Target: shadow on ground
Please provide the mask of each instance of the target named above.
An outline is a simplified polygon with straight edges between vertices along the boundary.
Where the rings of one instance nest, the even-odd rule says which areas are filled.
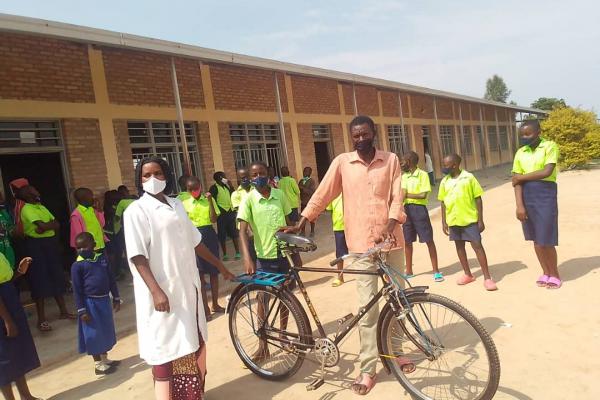
[[[517,260],[500,263],[492,264],[489,265],[491,275],[496,282],[500,282],[506,276],[527,268],[525,264]],[[440,271],[445,275],[451,275],[456,273],[462,271],[462,267],[459,261],[448,266],[440,268]],[[477,259],[473,258],[468,260],[469,265],[474,277],[478,278],[482,276],[482,272],[479,266]]]
[[[596,270],[600,268],[600,256],[594,256],[590,257],[586,257],[576,258],[566,261],[562,263],[558,266],[561,278],[564,281],[568,281],[575,280],[584,276],[590,273],[596,273]]]

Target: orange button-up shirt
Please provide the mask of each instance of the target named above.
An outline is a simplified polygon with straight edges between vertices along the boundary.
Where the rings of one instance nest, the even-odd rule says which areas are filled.
[[[361,253],[372,248],[391,218],[399,222],[394,231],[398,247],[403,247],[404,242],[401,225],[406,219],[402,203],[400,162],[395,154],[388,152],[377,150],[373,159],[369,165],[360,159],[356,151],[339,155],[332,162],[326,174],[301,215],[313,222],[330,202],[342,192],[344,201],[344,217],[346,242],[350,252]]]

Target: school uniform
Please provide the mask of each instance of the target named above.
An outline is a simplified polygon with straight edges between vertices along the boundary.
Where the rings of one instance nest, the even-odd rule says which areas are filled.
[[[116,343],[116,338],[112,307],[112,303],[120,301],[118,289],[113,275],[110,270],[106,256],[102,254],[95,254],[92,259],[85,259],[79,256],[71,268],[71,274],[74,297],[79,317],[78,326],[78,349],[80,353],[86,353],[90,355],[99,355],[104,354],[111,350]],[[90,315],[90,322],[83,322],[80,317],[84,314]],[[112,295],[113,299],[110,298],[109,293]]]
[[[233,208],[236,214],[236,219],[237,223],[236,226],[239,232],[240,224],[237,220],[237,216],[239,208],[242,203],[246,198],[250,192],[254,190],[254,186],[250,186],[249,190],[244,189],[241,185],[231,194],[231,200]],[[256,262],[257,258],[255,249],[254,248],[254,241],[253,236],[251,230],[249,233],[249,250],[251,259]]]
[[[104,214],[101,212],[94,209],[94,207],[86,207],[80,204],[72,211],[70,218],[70,247],[76,250],[76,237],[83,232],[87,232],[92,235],[96,244],[95,250],[100,251],[104,250],[108,241],[108,237],[104,233],[103,229],[105,224]]]
[[[182,204],[190,219],[202,236],[201,242],[205,245],[216,258],[219,258],[219,243],[217,235],[213,227],[210,217],[210,205],[208,200],[203,194],[197,199],[190,195],[182,200]],[[198,270],[202,273],[207,273],[211,275],[218,275],[219,271],[216,267],[204,259],[197,257]],[[220,211],[214,199],[211,199],[217,218],[220,214]]]
[[[21,210],[21,219],[23,226],[27,255],[34,259],[26,275],[31,289],[31,295],[34,300],[63,295],[66,290],[66,283],[62,267],[62,263],[59,252],[60,245],[57,239],[55,231],[49,230],[42,233],[37,233],[35,221],[48,222],[55,219],[48,209],[39,203],[36,204],[26,203]]]
[[[219,184],[215,184],[210,187],[210,192],[215,200],[220,212],[217,222],[218,239],[222,243],[226,242],[227,237],[234,239],[238,237],[238,232],[236,226],[236,214],[233,208],[231,200],[231,192],[229,187]]]
[[[525,206],[528,218],[522,224],[525,240],[532,241],[539,245],[546,246],[558,246],[558,220],[557,187],[556,181],[557,175],[557,164],[559,156],[559,149],[555,142],[541,138],[537,147],[533,149],[528,145],[521,147],[515,155],[512,172],[516,174],[526,174],[544,169],[547,164],[555,164],[552,174],[546,178],[540,180],[524,182],[522,186],[523,201]]]
[[[433,241],[433,231],[427,207],[428,201],[427,197],[425,199],[404,198],[404,209],[407,216],[406,222],[402,224],[405,242],[412,243],[416,241],[418,235],[419,243],[429,243]],[[431,185],[428,173],[417,167],[414,172],[407,172],[403,173],[401,181],[401,188],[409,194],[414,194],[427,193],[427,196],[431,192]]]
[[[238,220],[246,221],[250,226],[253,232],[254,238],[254,246],[257,256],[256,266],[258,270],[266,272],[279,273],[288,273],[290,266],[288,261],[280,252],[277,241],[274,235],[281,227],[286,226],[286,216],[291,213],[291,208],[287,201],[285,194],[279,189],[272,188],[269,197],[265,198],[256,190],[249,192],[244,202],[240,206],[237,216]]]
[[[299,219],[299,214],[298,209],[300,205],[300,191],[299,187],[297,183],[293,178],[289,176],[281,177],[278,183],[278,188],[283,191],[290,206],[292,211],[289,216],[289,220],[293,223],[297,222]]]
[[[12,281],[13,273],[12,268],[4,254],[0,253],[0,298],[18,329],[18,335],[13,338],[8,338],[4,328],[5,324],[4,320],[0,318],[0,386],[5,386],[15,381],[29,372],[39,367],[40,362],[32,336],[30,331],[25,312],[21,304],[18,292]]]
[[[476,178],[470,173],[463,169],[458,176],[454,178],[450,175],[446,175],[439,184],[439,188],[438,199],[444,203],[446,210],[446,222],[449,228],[449,237],[451,241],[464,241],[481,243],[481,235],[478,226],[478,213],[476,203],[476,198],[481,197],[483,190]]]
[[[338,258],[348,254],[348,249],[345,237],[344,211],[343,206],[343,198],[341,194],[327,206],[326,210],[331,212],[333,230],[336,248],[336,258]]]

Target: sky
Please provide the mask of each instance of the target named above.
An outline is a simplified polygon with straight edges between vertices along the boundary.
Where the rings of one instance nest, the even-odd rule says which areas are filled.
[[[569,105],[600,111],[600,2],[593,0],[509,0],[497,1],[465,0],[461,1],[345,0],[266,1],[216,0],[118,0],[89,1],[73,0],[1,0],[0,12],[52,20],[140,35],[250,55],[381,78],[483,98],[486,80],[494,74],[501,75],[512,92],[509,98],[526,107],[539,97],[564,98]]]

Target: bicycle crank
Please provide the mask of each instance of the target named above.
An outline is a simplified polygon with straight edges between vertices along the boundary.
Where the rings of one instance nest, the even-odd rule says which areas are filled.
[[[314,350],[316,359],[325,367],[332,367],[337,365],[339,361],[339,351],[337,345],[333,341],[328,338],[317,338],[315,342]]]

